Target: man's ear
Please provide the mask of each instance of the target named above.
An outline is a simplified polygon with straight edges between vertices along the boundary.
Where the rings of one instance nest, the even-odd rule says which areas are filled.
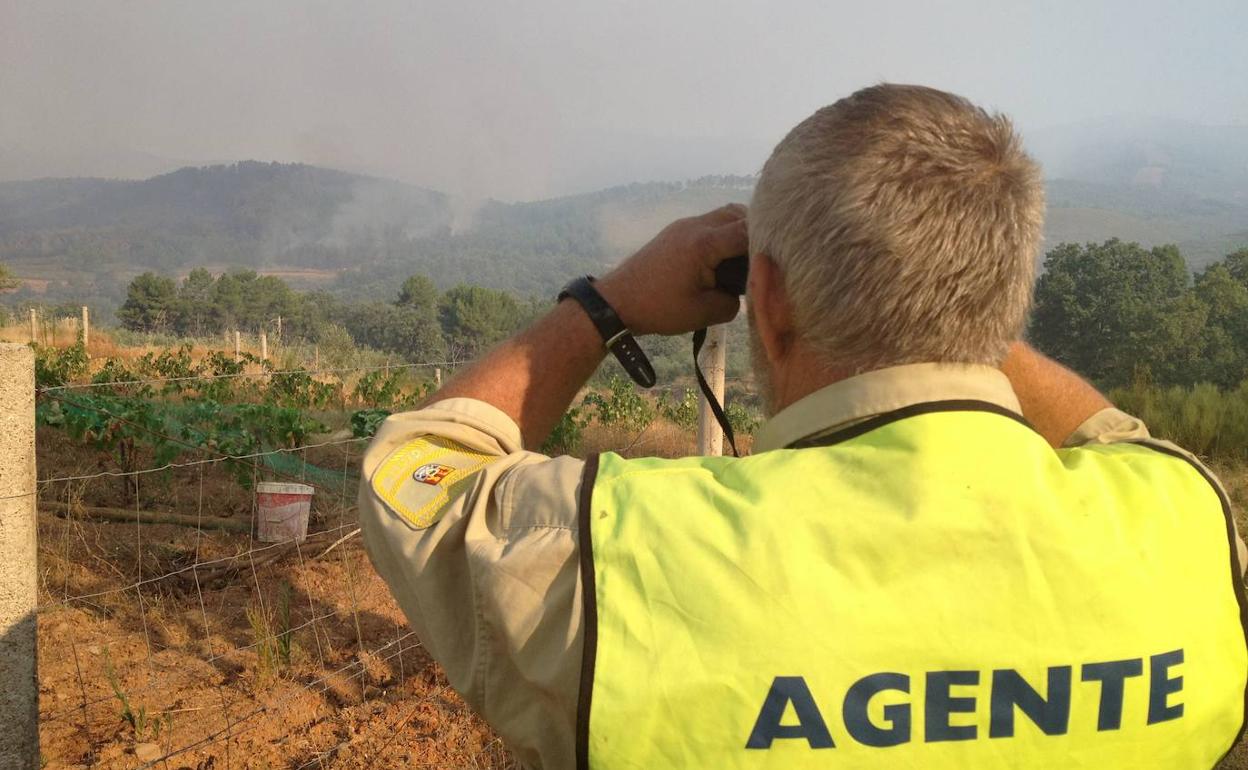
[[[768,360],[774,366],[778,365],[788,356],[793,344],[793,320],[792,307],[785,288],[783,275],[774,260],[766,254],[760,253],[751,256],[747,288],[748,299],[752,312],[757,333]]]

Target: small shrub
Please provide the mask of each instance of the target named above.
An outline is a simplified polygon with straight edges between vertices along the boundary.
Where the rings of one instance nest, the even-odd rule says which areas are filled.
[[[583,432],[589,421],[588,416],[584,415],[582,409],[573,407],[569,409],[562,415],[560,420],[542,445],[541,450],[544,454],[552,455],[576,453],[580,447],[583,437]]]
[[[360,378],[352,393],[352,397],[360,404],[377,408],[394,408],[402,404],[404,400],[400,382],[403,373],[401,369],[388,372],[383,370],[376,370],[367,373]]]
[[[167,714],[150,720],[145,706],[140,706],[137,711],[132,707],[127,693],[121,684],[111,661],[108,648],[106,645],[103,652],[106,678],[120,706],[119,717],[131,727],[135,740],[139,742],[157,739],[162,730],[171,725],[171,716]]]
[[[245,612],[253,637],[253,644],[257,657],[257,681],[263,682],[282,674],[290,668],[293,648],[293,632],[291,618],[291,603],[292,587],[287,581],[279,583],[275,606],[268,612],[258,606],[248,606]]]
[[[1209,458],[1231,460],[1248,458],[1248,380],[1234,390],[1222,390],[1211,384],[1204,383],[1189,387],[1157,387],[1140,378],[1132,386],[1113,390],[1108,396],[1119,408],[1143,420],[1153,436],[1169,440],[1198,455]]]
[[[338,388],[331,384],[317,381],[307,371],[297,370],[272,375],[269,385],[268,397],[280,406],[299,409],[324,409],[334,400],[338,393]]]
[[[681,428],[688,430],[695,430],[697,426],[699,405],[697,396],[693,390],[685,389],[680,401],[671,401],[667,393],[662,393],[657,402],[656,407],[660,415]]]
[[[760,416],[754,411],[740,403],[730,402],[725,407],[724,411],[730,425],[737,436],[752,434],[757,430],[761,422]]]
[[[350,420],[352,435],[356,438],[370,438],[375,435],[382,422],[391,415],[391,411],[384,409],[372,408],[359,410],[352,414]]]
[[[64,348],[58,348],[33,345],[35,352],[35,379],[37,388],[57,387],[65,385],[86,375],[88,370],[89,360],[85,347],[80,343]]]
[[[655,418],[655,409],[648,400],[635,389],[630,381],[615,374],[609,381],[606,393],[594,392],[587,395],[583,401],[583,407],[593,408],[593,419],[605,426],[620,426],[629,430],[641,430]]]

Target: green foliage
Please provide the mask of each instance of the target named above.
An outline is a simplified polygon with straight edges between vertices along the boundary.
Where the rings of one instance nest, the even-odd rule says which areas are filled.
[[[1206,269],[1192,283],[1181,254],[1172,246],[1145,249],[1137,244],[1111,240],[1101,244],[1062,244],[1048,253],[1036,290],[1035,308],[1028,336],[1038,348],[1098,383],[1112,387],[1128,384],[1138,371],[1147,371],[1159,383],[1189,385],[1204,381],[1231,388],[1248,376],[1248,257],[1241,251]]]
[[[351,415],[350,422],[352,434],[355,438],[370,438],[375,435],[382,422],[393,413],[389,410],[377,408],[357,410]]]
[[[410,361],[431,361],[444,359],[446,352],[446,343],[436,317],[429,311],[379,302],[375,302],[342,308],[338,313],[344,327],[356,343],[378,350],[397,354]]]
[[[261,605],[248,606],[245,612],[253,637],[252,646],[257,656],[257,681],[264,682],[287,671],[291,666],[293,647],[293,631],[291,619],[292,586],[284,580],[279,583],[275,606],[267,609]]]
[[[167,437],[167,427],[163,412],[155,402],[141,398],[123,398],[100,392],[75,393],[72,397],[41,398],[36,407],[36,419],[39,424],[61,427],[75,439],[111,454],[122,474],[131,474],[143,468],[148,455],[153,466],[167,465],[183,451],[176,442]],[[131,500],[137,499],[138,489],[136,476],[123,475],[120,480]]]
[[[549,455],[574,454],[578,451],[583,437],[583,432],[591,419],[579,408],[574,407],[567,410],[561,417],[558,423],[540,447],[542,452]]]
[[[1229,391],[1223,391],[1209,382],[1188,386],[1157,387],[1142,381],[1133,383],[1131,387],[1115,389],[1108,395],[1118,407],[1142,419],[1154,436],[1167,439],[1200,456],[1227,459],[1248,459],[1248,381]]]
[[[461,284],[449,290],[442,298],[439,310],[442,328],[453,356],[459,359],[476,357],[488,347],[517,331],[527,318],[523,309],[510,294],[482,287]]]
[[[146,467],[158,467],[168,464],[186,452],[200,448],[219,455],[244,456],[274,448],[292,448],[304,444],[313,433],[325,432],[327,427],[297,408],[273,403],[251,403],[225,404],[200,396],[184,397],[176,402],[153,400],[146,389],[137,394],[120,395],[104,387],[87,392],[74,392],[70,395],[51,394],[40,398],[35,410],[38,424],[64,429],[73,438],[109,454],[123,473],[131,473]],[[240,484],[249,488],[254,476],[253,464],[245,459],[225,462]],[[133,476],[121,477],[132,500],[138,491]]]
[[[256,359],[246,354],[237,360],[231,355],[220,351],[212,351],[201,360],[196,373],[203,378],[192,383],[202,398],[222,401],[231,400],[236,397],[241,384],[247,379],[239,376],[245,372],[248,363],[254,363]]]
[[[111,660],[108,647],[105,646],[103,653],[106,678],[115,697],[119,703],[119,717],[130,726],[135,740],[139,742],[157,740],[162,730],[166,730],[172,726],[172,718],[168,713],[154,720],[150,719],[145,706],[140,706],[137,711],[131,705],[128,694],[121,684]]]
[[[310,341],[316,345],[323,368],[339,368],[349,366],[359,358],[360,348],[347,329],[339,323],[324,322],[317,325],[314,330]]]
[[[379,408],[394,408],[402,405],[407,400],[402,391],[401,382],[403,374],[401,370],[396,370],[388,372],[384,370],[375,370],[367,373],[360,378],[352,392],[352,397],[356,402]]]
[[[666,392],[661,394],[656,404],[656,408],[659,414],[669,421],[686,430],[693,430],[697,428],[699,407],[697,394],[693,390],[685,389],[679,401],[673,401]]]
[[[13,289],[18,286],[18,282],[13,276],[10,270],[4,265],[0,263],[0,291],[5,291]]]
[[[1149,364],[1155,373],[1169,363],[1169,358],[1193,331],[1178,318],[1189,308],[1182,304],[1188,282],[1187,268],[1176,248],[1164,247],[1147,250],[1137,244],[1111,240],[1099,245],[1062,244],[1047,254],[1044,271],[1036,287],[1036,305],[1029,334],[1037,346],[1098,382],[1124,382],[1137,364]]]
[[[1240,460],[1248,458],[1248,380],[1226,391],[1208,383],[1187,387],[1183,386],[1158,387],[1141,380],[1125,388],[1116,389],[1109,394],[1110,399],[1120,408],[1144,421],[1154,436],[1167,439],[1203,457]]]
[[[725,414],[731,427],[736,435],[746,435],[754,433],[758,428],[761,422],[760,416],[755,412],[742,404],[730,401],[724,408]]]
[[[325,409],[339,396],[339,388],[333,384],[316,381],[307,371],[294,370],[275,374],[270,377],[268,387],[268,397],[278,405],[293,409]]]
[[[173,279],[150,272],[145,272],[134,279],[128,287],[125,301],[115,314],[125,328],[144,332],[162,331],[170,327],[175,311],[175,304],[177,300],[177,287]]]
[[[439,293],[436,287],[430,279],[423,275],[416,274],[409,277],[402,284],[396,304],[401,307],[414,311],[431,319],[436,318],[439,300]]]
[[[641,430],[655,418],[655,407],[641,394],[635,389],[631,381],[614,374],[608,382],[606,392],[592,392],[586,395],[582,404],[583,408],[591,409],[593,418],[599,423],[606,426],[619,426],[629,430]]]
[[[62,386],[80,378],[86,374],[89,362],[85,348],[79,343],[66,348],[46,347],[35,345],[35,384],[38,389]]]

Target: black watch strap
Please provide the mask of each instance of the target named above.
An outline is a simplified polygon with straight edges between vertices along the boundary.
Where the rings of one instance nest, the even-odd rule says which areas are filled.
[[[602,337],[606,348],[612,352],[628,374],[640,386],[650,388],[656,384],[656,375],[650,362],[638,343],[618,315],[592,284],[593,276],[583,276],[570,282],[558,295],[558,302],[570,297],[580,304]]]

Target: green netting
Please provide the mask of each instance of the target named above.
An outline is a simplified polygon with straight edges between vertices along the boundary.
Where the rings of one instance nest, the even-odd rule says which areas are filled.
[[[262,452],[274,452],[255,458],[261,466],[270,470],[279,477],[275,481],[302,481],[317,487],[324,493],[343,493],[353,497],[360,478],[353,468],[346,471],[326,469],[306,462],[300,453],[276,451],[271,447],[262,447]],[[167,432],[171,435],[183,435],[186,418],[192,416],[198,405],[192,404],[166,403],[163,417]]]
[[[349,497],[354,495],[360,479],[356,473],[330,470],[306,462],[296,453],[265,454],[258,459],[263,466],[281,475],[280,481],[290,481],[301,480],[318,487],[320,492],[325,493],[343,492]]]

